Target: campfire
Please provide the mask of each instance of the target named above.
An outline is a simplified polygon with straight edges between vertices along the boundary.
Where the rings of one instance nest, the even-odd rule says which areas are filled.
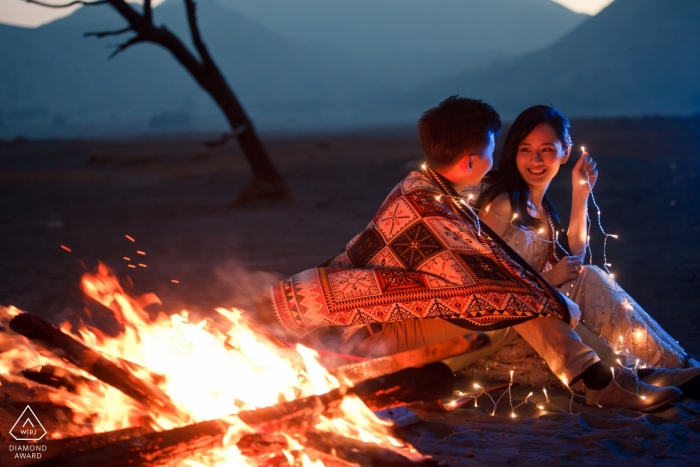
[[[373,412],[410,403],[433,401],[452,394],[449,368],[434,361],[485,345],[484,338],[459,339],[433,347],[329,369],[323,367],[315,350],[281,342],[247,321],[240,310],[218,308],[216,317],[193,321],[186,311],[171,315],[160,313],[154,318],[146,309],[160,301],[153,293],[134,297],[125,292],[112,270],[101,264],[95,274],[84,274],[81,283],[85,295],[115,316],[122,330],[112,336],[88,325],[71,326],[67,321],[57,328],[38,317],[12,307],[0,308],[0,378],[46,388],[51,407],[61,407],[63,416],[59,429],[49,430],[43,442],[48,445],[41,460],[27,460],[21,465],[121,466],[125,465],[252,466],[421,465],[435,464],[402,440],[394,425],[377,417]]]

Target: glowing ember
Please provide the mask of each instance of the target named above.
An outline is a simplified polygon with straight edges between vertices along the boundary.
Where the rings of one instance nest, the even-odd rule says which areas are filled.
[[[19,334],[0,333],[0,376],[17,375],[24,369],[48,365],[66,368],[75,374],[90,380],[90,389],[84,384],[78,386],[77,395],[58,390],[50,394],[55,403],[69,406],[74,412],[74,424],[59,433],[50,433],[49,437],[56,438],[147,425],[159,431],[208,420],[226,418],[229,428],[222,447],[184,461],[189,466],[257,465],[256,460],[245,458],[236,445],[241,437],[256,431],[231,414],[310,396],[323,394],[341,386],[318,362],[316,352],[300,345],[293,348],[281,348],[263,335],[253,331],[240,310],[217,308],[218,316],[213,319],[192,320],[187,310],[168,316],[162,313],[152,318],[145,308],[160,301],[153,293],[134,298],[124,292],[113,272],[101,264],[96,274],[85,274],[81,283],[84,293],[112,311],[124,330],[114,338],[86,326],[74,330],[65,322],[60,328],[141,380],[155,385],[169,397],[176,408],[176,413],[163,413],[139,403],[34,345]],[[422,458],[413,448],[390,436],[391,425],[379,419],[356,396],[347,396],[339,403],[344,417],[330,419],[320,415],[314,425],[317,431],[334,433],[391,449],[399,449],[403,456],[413,459]],[[321,466],[321,461],[312,459],[295,440],[286,435],[289,449],[283,452],[292,465]],[[14,307],[0,308],[0,320],[4,325],[21,312]]]

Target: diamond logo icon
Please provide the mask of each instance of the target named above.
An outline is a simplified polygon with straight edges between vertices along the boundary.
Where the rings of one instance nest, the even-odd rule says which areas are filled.
[[[47,432],[28,404],[12,428],[9,433],[13,436],[15,440],[22,441],[39,441],[45,436]]]

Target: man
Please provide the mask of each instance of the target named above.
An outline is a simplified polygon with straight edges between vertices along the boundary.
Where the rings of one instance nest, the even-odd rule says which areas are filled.
[[[488,332],[493,343],[492,347],[449,360],[448,364],[455,370],[497,350],[519,334],[546,360],[551,370],[567,385],[582,379],[587,389],[587,402],[603,406],[616,406],[643,411],[655,410],[682,395],[676,388],[651,386],[629,379],[622,370],[614,373],[574,332],[580,313],[576,305],[551,287],[535,270],[484,224],[458,194],[463,187],[477,184],[491,168],[494,145],[501,128],[500,118],[493,108],[481,101],[453,96],[423,114],[419,122],[419,133],[426,160],[424,172],[411,172],[389,195],[367,228],[350,241],[343,252],[320,267],[302,272],[272,287],[271,297],[258,307],[258,318],[266,324],[278,324],[288,337],[300,338],[321,326],[344,326],[343,343],[345,352],[375,357],[420,347],[474,332]]]

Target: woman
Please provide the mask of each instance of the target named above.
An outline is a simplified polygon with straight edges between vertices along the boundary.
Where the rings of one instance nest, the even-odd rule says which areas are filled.
[[[583,266],[587,245],[587,211],[588,199],[597,179],[596,164],[586,151],[581,155],[572,172],[572,204],[569,228],[565,234],[553,205],[546,195],[549,185],[563,164],[570,158],[572,149],[568,119],[554,108],[540,105],[527,109],[518,116],[507,134],[499,163],[499,170],[490,173],[480,187],[475,207],[480,212],[480,218],[513,247],[519,254],[536,268],[547,281],[578,304],[582,312],[580,324],[576,329],[583,342],[592,348],[609,366],[622,365],[636,368],[640,377],[652,380],[663,374],[668,378],[670,372],[661,370],[655,372],[654,368],[681,368],[698,364],[606,273],[594,266]],[[516,370],[515,379],[523,383],[542,384],[555,379],[539,366],[540,361],[524,342],[516,342],[470,368],[472,374],[483,372],[492,377],[504,376],[512,369]]]

